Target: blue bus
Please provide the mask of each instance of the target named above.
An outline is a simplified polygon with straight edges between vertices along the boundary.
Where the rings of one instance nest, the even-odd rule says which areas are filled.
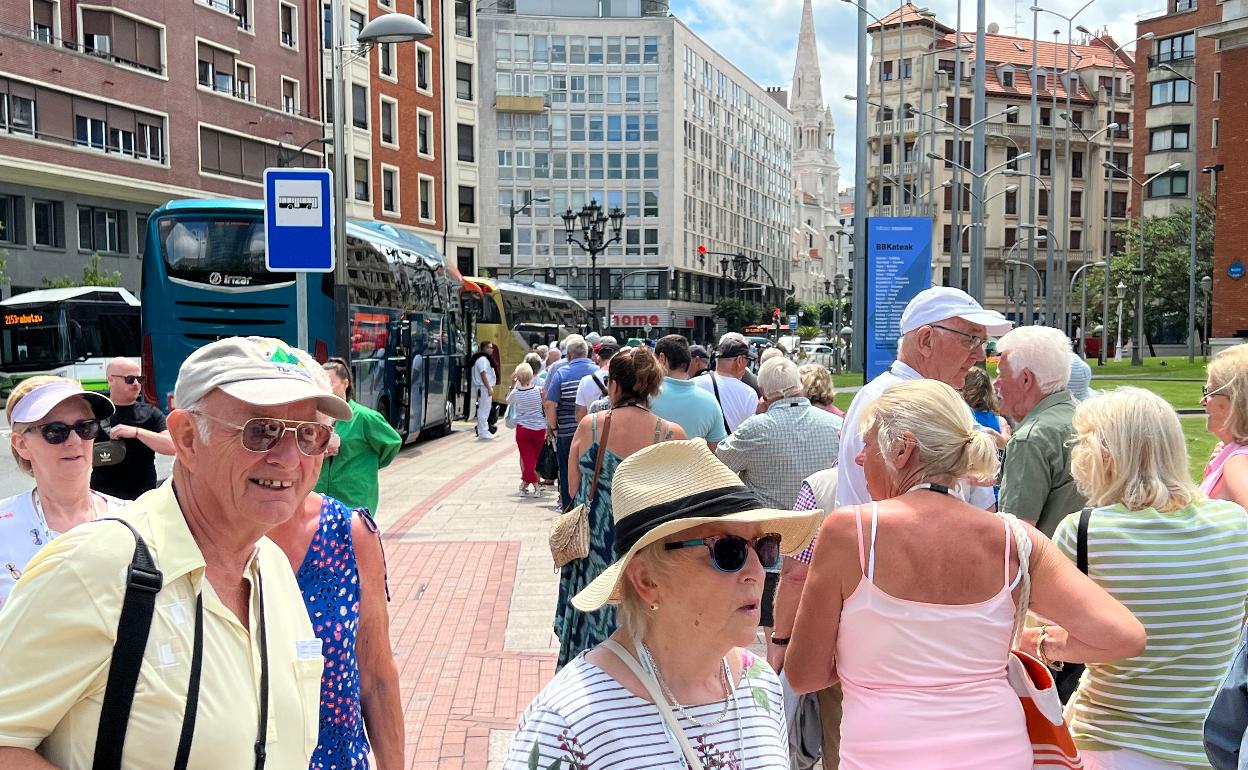
[[[462,278],[428,241],[384,223],[350,220],[347,224],[348,319],[335,319],[332,274],[308,273],[304,281],[291,274],[265,270],[263,203],[257,200],[177,200],[160,207],[149,216],[141,293],[143,338],[144,396],[150,402],[171,410],[175,380],[182,361],[199,346],[227,336],[256,335],[275,337],[299,346],[299,317],[306,319],[307,349],[322,362],[333,348],[337,323],[350,325],[350,350],[332,352],[350,361],[357,401],[380,411],[408,442],[425,433],[439,435],[449,432],[469,342],[461,300]]]

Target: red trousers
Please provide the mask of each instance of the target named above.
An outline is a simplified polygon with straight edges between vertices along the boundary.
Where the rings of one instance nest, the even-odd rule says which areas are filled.
[[[522,482],[536,484],[540,483],[536,468],[536,464],[546,437],[546,431],[526,428],[517,424],[515,431],[516,441],[519,450],[521,466]]]

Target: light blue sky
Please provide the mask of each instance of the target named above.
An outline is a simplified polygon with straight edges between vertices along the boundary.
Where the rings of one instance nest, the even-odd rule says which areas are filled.
[[[790,85],[795,59],[802,0],[671,0],[671,11],[707,42],[762,85]],[[841,0],[815,0],[813,9],[820,54],[825,102],[831,106],[837,130],[836,148],[843,188],[853,185],[854,136],[854,104],[842,96],[853,91],[856,50],[855,40],[856,22],[854,7]],[[1093,30],[1106,26],[1120,43],[1134,37],[1136,18],[1163,9],[1165,0],[1145,0],[1145,6],[1123,0],[1095,0],[1075,21]],[[1031,36],[1030,0],[988,0],[987,23],[997,22],[1003,34],[1015,34],[1015,10],[1022,16],[1016,34]],[[915,1],[917,5],[934,10],[942,22],[952,27],[956,18],[956,0]],[[1051,40],[1052,30],[1060,27],[1064,34],[1067,22],[1052,15],[1041,14],[1039,36]],[[1065,14],[1076,12],[1085,0],[1050,0],[1044,6]],[[966,0],[962,10],[964,30],[975,31],[975,5]],[[877,0],[866,7],[881,18],[898,7],[896,3]]]

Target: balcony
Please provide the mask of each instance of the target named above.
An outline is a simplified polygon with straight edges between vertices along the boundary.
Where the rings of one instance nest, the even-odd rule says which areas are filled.
[[[894,120],[888,120],[878,124],[879,128],[877,133],[885,135],[893,135],[897,133],[898,129],[898,121]],[[914,133],[917,129],[915,118],[906,118],[901,121],[901,131],[905,134],[909,134]]]
[[[1177,54],[1173,53],[1148,56],[1148,69],[1155,69],[1162,64],[1169,64],[1173,65],[1180,62],[1186,62],[1194,60],[1195,56],[1194,52],[1192,53],[1181,53]]]

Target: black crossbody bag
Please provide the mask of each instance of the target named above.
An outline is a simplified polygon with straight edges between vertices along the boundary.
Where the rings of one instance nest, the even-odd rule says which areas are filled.
[[[1062,670],[1054,673],[1055,685],[1062,703],[1067,703],[1078,687],[1085,665],[1076,663],[1066,663]],[[1088,533],[1090,518],[1093,509],[1088,507],[1081,510],[1077,531],[1076,563],[1079,570],[1086,575],[1088,574]]]

